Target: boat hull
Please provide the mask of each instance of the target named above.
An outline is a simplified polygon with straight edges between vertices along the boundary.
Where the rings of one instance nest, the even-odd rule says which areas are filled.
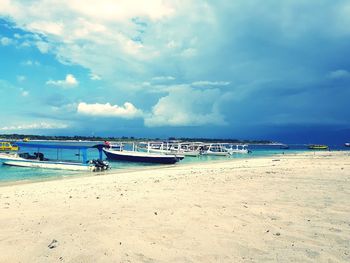
[[[200,153],[199,151],[185,151],[181,152],[182,155],[190,157],[197,157],[201,154]]]
[[[104,149],[103,151],[109,160],[123,161],[132,162],[153,163],[162,164],[174,164],[180,160],[176,155],[164,155],[148,153],[141,152],[125,151],[115,151],[107,149]]]
[[[308,149],[313,150],[328,150],[329,148],[328,146],[324,145],[312,145],[308,146]]]
[[[54,169],[60,169],[76,171],[91,171],[95,168],[94,167],[86,165],[78,164],[56,163],[51,163],[43,161],[31,162],[33,161],[24,161],[10,160],[8,161],[4,161],[3,164],[5,165],[21,167],[37,168]]]
[[[78,171],[92,171],[94,170],[94,166],[81,164],[82,163],[77,163],[49,161],[32,160],[28,160],[20,157],[16,154],[0,154],[0,160],[4,165],[22,167],[36,168],[55,169],[60,169]]]
[[[246,149],[242,150],[229,150],[229,154],[232,154],[230,155],[235,154],[247,154],[250,152]]]
[[[200,153],[195,151],[177,151],[169,150],[153,149],[149,149],[150,154],[151,153],[155,153],[169,155],[176,155],[178,158],[183,159],[185,156],[196,157],[200,155]]]
[[[206,152],[202,153],[202,155],[215,156],[228,156],[231,154],[228,152],[220,152],[208,151],[204,151]]]

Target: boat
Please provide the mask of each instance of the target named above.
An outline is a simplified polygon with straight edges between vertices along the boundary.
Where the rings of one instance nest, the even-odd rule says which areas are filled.
[[[196,157],[200,155],[201,154],[200,149],[200,145],[193,143],[168,142],[141,142],[137,144],[137,148],[141,149],[141,150],[153,153],[159,153],[169,155],[185,156]]]
[[[207,144],[203,145],[201,154],[203,155],[218,156],[227,156],[231,154],[229,152],[223,144],[219,143],[213,143],[211,144]]]
[[[194,157],[199,157],[197,156],[201,155],[201,151],[202,143],[188,143],[184,142],[178,144],[177,147],[178,151],[176,152],[185,156]],[[176,151],[176,148],[175,149]]]
[[[313,145],[309,145],[308,148],[308,149],[319,150],[326,150],[330,148],[326,145],[319,145],[311,144]]]
[[[22,141],[25,142],[29,142],[30,140],[27,136],[25,139],[24,137]]]
[[[0,161],[5,165],[21,167],[39,168],[56,169],[61,169],[79,171],[99,171],[106,170],[110,168],[108,162],[101,160],[102,152],[100,152],[100,159],[94,160],[87,160],[87,150],[92,147],[88,146],[66,145],[42,144],[33,144],[29,143],[24,145],[17,143],[21,146],[34,149],[34,153],[23,152],[21,153],[0,153]],[[77,155],[79,158],[82,157],[80,161],[62,160],[58,160],[59,152],[64,149],[67,150],[75,150],[79,152]],[[57,150],[57,159],[52,159],[46,158],[42,152],[39,151],[42,149],[46,149]]]
[[[249,149],[248,151],[248,146],[246,145],[238,145],[240,144],[236,145],[228,144],[229,145],[225,145],[227,150],[228,150],[229,154],[247,154],[252,152]]]
[[[345,142],[345,147],[350,147],[350,143],[348,141],[346,144]]]
[[[153,153],[148,151],[146,152],[141,151],[137,151],[135,145],[133,144],[132,150],[125,150],[123,146],[118,149],[108,148],[103,145],[97,145],[93,147],[101,149],[107,157],[108,160],[122,161],[135,162],[151,163],[164,164],[174,164],[183,159],[184,156],[173,154]]]
[[[0,151],[17,151],[19,150],[19,146],[14,144],[11,144],[11,142],[0,142]]]

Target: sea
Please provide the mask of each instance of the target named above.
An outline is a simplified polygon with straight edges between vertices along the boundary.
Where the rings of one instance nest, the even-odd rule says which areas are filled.
[[[63,170],[46,169],[36,168],[26,168],[3,165],[0,160],[0,184],[16,183],[59,179],[63,178],[72,177],[86,176],[87,172]],[[306,144],[294,144],[288,145],[290,149],[280,149],[280,145],[249,145],[248,149],[252,152],[248,154],[236,154],[229,156],[209,156],[187,157],[175,165],[181,166],[182,165],[192,163],[197,163],[210,162],[230,159],[253,158],[286,153],[295,153],[309,151]],[[80,161],[81,155],[75,150],[40,149],[46,158],[63,160]],[[105,173],[109,173],[119,171],[125,171],[144,168],[161,166],[161,164],[153,164],[126,162],[109,161],[110,167],[112,168]],[[86,146],[92,146],[101,142],[76,142],[68,141],[64,142],[42,141],[36,141],[34,142],[28,142],[28,144],[34,143],[37,144],[58,144]],[[88,150],[88,159],[98,159],[99,155],[98,150],[93,148]],[[345,151],[350,149],[342,145],[329,145],[331,151]],[[33,154],[36,150],[30,147],[20,147],[20,152],[27,152]]]

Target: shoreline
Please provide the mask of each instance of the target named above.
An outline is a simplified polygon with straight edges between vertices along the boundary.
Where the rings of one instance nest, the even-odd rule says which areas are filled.
[[[298,154],[307,153],[308,151],[302,151],[298,152],[295,152],[283,154],[279,153],[272,153],[268,155],[256,156],[248,156],[239,158],[231,157],[226,159],[212,160],[206,160],[194,162],[184,163],[179,163],[172,165],[157,165],[141,166],[137,166],[129,168],[116,168],[112,170],[104,172],[90,172],[92,173],[84,172],[78,172],[74,174],[69,175],[65,175],[63,169],[61,174],[57,175],[53,175],[49,177],[41,178],[28,179],[24,180],[8,181],[0,181],[0,188],[6,186],[27,184],[44,182],[49,181],[56,181],[73,179],[77,178],[81,178],[97,176],[105,176],[105,175],[125,173],[140,172],[148,170],[156,170],[169,168],[173,168],[179,166],[188,166],[200,164],[217,164],[235,161],[236,160],[252,159],[269,157],[282,155],[283,156],[292,156]],[[31,169],[36,169],[35,167]]]

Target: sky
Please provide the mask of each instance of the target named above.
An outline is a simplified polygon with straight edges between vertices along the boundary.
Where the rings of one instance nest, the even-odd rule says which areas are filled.
[[[264,0],[215,0],[147,0],[85,0],[0,0],[0,134],[82,135],[93,136],[127,136],[156,138],[179,137],[231,138],[244,139],[266,139],[287,142],[313,143],[350,141],[350,2],[345,0]]]

